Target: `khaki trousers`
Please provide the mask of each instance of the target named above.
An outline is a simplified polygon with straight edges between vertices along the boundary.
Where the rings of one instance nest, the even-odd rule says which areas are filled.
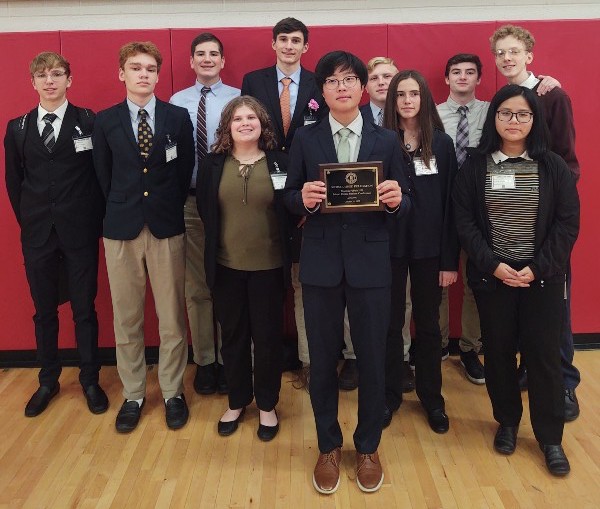
[[[215,331],[213,315],[213,302],[210,290],[207,286],[204,263],[205,235],[204,226],[198,213],[195,196],[188,196],[184,208],[184,217],[186,232],[185,297],[193,351],[193,360],[197,365],[204,366],[214,363],[217,358],[219,364],[223,364],[221,353],[221,336],[219,328],[217,336],[218,344],[217,352],[215,355]]]
[[[146,394],[146,370],[144,336],[144,310],[147,278],[149,278],[154,296],[155,307],[159,322],[159,333],[160,339],[158,377],[163,396],[168,399],[183,393],[183,377],[187,361],[187,331],[184,307],[185,242],[183,234],[163,239],[156,239],[145,225],[137,238],[124,241],[104,238],[105,255],[113,306],[117,367],[123,386],[123,396],[127,399],[142,399]]]

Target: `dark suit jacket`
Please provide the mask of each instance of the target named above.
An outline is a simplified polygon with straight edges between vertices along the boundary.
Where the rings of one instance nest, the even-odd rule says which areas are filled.
[[[374,123],[375,123],[375,119],[374,119],[372,110],[369,101],[369,103],[365,104],[360,107],[360,111],[362,115],[365,122]]]
[[[303,240],[300,258],[300,281],[306,284],[324,287],[333,287],[339,284],[344,276],[350,286],[358,288],[386,287],[391,284],[389,236],[386,226],[387,211],[377,212],[335,213],[321,214],[320,209],[308,215],[303,231]],[[301,190],[304,182],[320,180],[318,164],[338,162],[329,120],[324,120],[302,129],[297,133],[290,155],[290,162],[284,194],[285,204],[293,214],[308,214],[302,202]],[[384,179],[397,179],[403,190],[409,189],[400,166],[401,155],[396,133],[364,121],[358,161],[383,161]],[[399,222],[410,206],[410,197],[404,193],[400,208],[395,217]]]
[[[202,161],[198,170],[196,199],[199,213],[204,225],[205,233],[205,254],[204,259],[207,284],[211,290],[214,286],[216,267],[216,262],[221,226],[221,216],[218,193],[226,157],[226,154],[218,154],[210,153]],[[279,230],[282,241],[284,268],[283,272],[285,287],[290,284],[290,269],[291,265],[289,243],[288,215],[282,201],[282,191],[278,189],[275,193],[275,210],[278,218]],[[275,151],[266,151],[267,162],[270,173],[274,173],[278,169],[283,172],[287,172],[288,159],[287,154]]]
[[[309,101],[313,99],[319,103],[320,107],[317,112],[317,117],[322,118],[327,109],[324,103],[321,90],[317,87],[313,73],[301,67],[300,81],[296,105],[287,136],[284,137],[283,122],[281,113],[276,66],[273,66],[251,72],[245,75],[242,82],[241,95],[250,95],[259,100],[266,108],[270,116],[277,139],[278,148],[283,151],[289,151],[296,129],[304,125],[304,117],[311,115],[308,106]]]
[[[76,248],[98,242],[104,209],[104,204],[94,170],[91,150],[76,153],[72,136],[79,136],[77,129],[84,131],[85,127],[79,118],[78,109],[69,102],[52,154],[48,152],[41,139],[37,126],[37,107],[26,116],[11,120],[8,125],[4,142],[5,148],[5,175],[8,194],[13,210],[21,228],[21,242],[30,247],[40,247],[47,241],[53,226],[62,244],[67,247]],[[20,128],[21,124],[26,129],[23,146],[19,147],[14,132],[15,127]]]
[[[103,234],[107,238],[118,240],[130,240],[136,238],[146,223],[154,237],[161,239],[185,233],[183,207],[188,194],[195,156],[192,124],[186,109],[156,99],[156,117],[152,148],[146,161],[142,158],[132,126],[126,101],[98,113],[93,136],[94,150],[94,163],[102,191],[107,200]],[[166,147],[171,143],[177,143],[177,158],[166,162]]]

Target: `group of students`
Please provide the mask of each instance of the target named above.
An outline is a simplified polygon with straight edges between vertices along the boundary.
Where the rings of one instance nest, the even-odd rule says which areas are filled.
[[[273,27],[274,66],[246,74],[241,90],[223,84],[219,75],[225,64],[222,41],[206,32],[192,40],[190,62],[197,81],[165,103],[153,95],[163,58],[153,43],[131,43],[120,48],[119,79],[125,83],[126,100],[96,115],[65,100],[72,81],[68,61],[55,53],[40,53],[30,65],[32,83],[40,96],[40,106],[9,123],[5,140],[7,190],[21,230],[26,272],[36,311],[34,317],[41,385],[26,405],[26,416],[40,415],[59,391],[60,366],[57,343],[60,275],[66,273],[81,365],[80,381],[91,412],[106,412],[109,400],[98,383],[97,321],[94,303],[97,288],[98,236],[103,237],[113,307],[117,365],[125,399],[116,417],[117,432],[132,432],[138,425],[146,398],[143,317],[147,279],[152,285],[160,332],[158,375],[168,428],[180,429],[190,418],[182,383],[187,360],[186,306],[196,367],[194,387],[199,394],[228,393],[228,407],[216,427],[222,437],[234,433],[253,399],[259,410],[258,438],[271,441],[279,431],[278,401],[281,382],[281,339],[285,288],[294,285],[299,349],[314,414],[320,453],[313,474],[314,489],[327,495],[337,490],[343,438],[337,418],[339,350],[345,337],[350,388],[358,386],[358,422],[354,437],[358,488],[368,493],[380,489],[384,473],[377,452],[382,432],[400,406],[408,375],[405,342],[408,274],[415,331],[414,349],[415,387],[432,430],[443,434],[450,428],[442,393],[440,311],[443,289],[457,281],[462,244],[468,282],[475,298],[482,329],[461,340],[461,361],[471,382],[486,383],[498,428],[493,447],[502,454],[514,452],[522,409],[515,353],[527,367],[532,424],[550,472],[562,476],[570,470],[561,443],[564,421],[578,417],[575,389],[580,377],[574,366],[569,316],[569,256],[580,226],[573,120],[569,98],[551,77],[540,83],[526,68],[533,58],[533,36],[520,27],[502,26],[490,39],[498,68],[509,81],[488,104],[475,99],[474,91],[482,76],[479,57],[463,53],[450,58],[446,70],[450,99],[437,107],[424,77],[416,70],[398,71],[390,58],[376,57],[367,64],[344,50],[325,54],[312,73],[299,64],[308,47],[308,28],[295,18],[285,18]],[[384,175],[376,190],[385,211],[321,213],[327,186],[320,179],[319,164],[381,161]],[[483,336],[485,345],[485,372],[477,355]],[[219,328],[216,349],[212,305]],[[359,107],[365,87],[371,102]],[[565,365],[576,382],[562,376]]]

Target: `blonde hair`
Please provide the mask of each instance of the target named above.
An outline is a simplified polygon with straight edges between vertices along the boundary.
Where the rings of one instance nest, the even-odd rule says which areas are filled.
[[[369,60],[367,64],[367,69],[368,73],[371,73],[377,65],[384,64],[390,65],[396,68],[397,70],[397,68],[394,62],[391,58],[378,56],[379,57],[374,57]]]
[[[494,53],[496,48],[496,44],[498,40],[511,36],[523,43],[527,52],[531,52],[535,44],[535,39],[529,31],[522,27],[508,24],[509,25],[504,25],[497,29],[490,38],[491,48],[492,53]]]
[[[30,64],[29,69],[32,77],[36,72],[40,72],[46,69],[52,69],[60,67],[64,68],[68,78],[70,75],[70,63],[61,55],[54,52],[42,52],[35,57]]]

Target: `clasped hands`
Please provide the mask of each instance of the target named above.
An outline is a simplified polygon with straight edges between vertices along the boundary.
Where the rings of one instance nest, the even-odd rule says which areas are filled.
[[[400,186],[396,180],[385,180],[378,185],[377,189],[379,200],[385,204],[389,209],[394,210],[399,206],[402,200],[402,194]],[[301,191],[303,204],[309,210],[313,209],[323,201],[326,197],[325,183],[321,181],[312,181],[304,183]]]
[[[493,275],[502,281],[506,285],[514,287],[529,287],[531,282],[536,278],[529,266],[525,267],[519,271],[514,269],[505,263],[500,263],[494,272]]]

